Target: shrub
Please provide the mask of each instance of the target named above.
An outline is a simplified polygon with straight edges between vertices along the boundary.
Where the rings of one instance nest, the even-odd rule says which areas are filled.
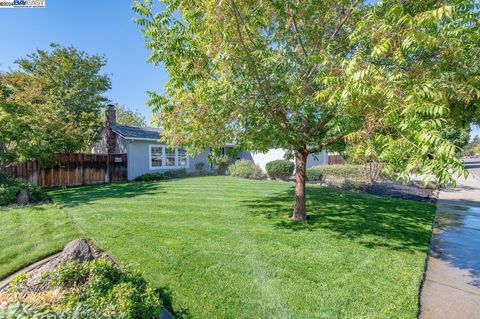
[[[159,181],[171,179],[176,178],[180,178],[188,176],[184,168],[179,170],[169,170],[165,172],[161,173],[162,172],[154,173],[148,173],[138,176],[132,180],[137,181]]]
[[[45,192],[38,186],[33,185],[23,181],[11,178],[2,172],[0,172],[0,206],[7,205],[15,203],[18,195],[22,189],[26,189],[28,192],[32,203],[50,200],[50,198],[46,192]]]
[[[214,158],[215,168],[217,174],[222,175],[226,174],[229,165],[230,165],[232,158],[226,155],[222,156],[219,156]]]
[[[320,166],[323,173],[325,177],[329,176],[349,178],[350,179],[364,179],[365,176],[364,171],[364,167],[360,165],[353,165],[326,165]]]
[[[85,262],[69,261],[43,276],[44,280],[48,280],[52,291],[62,291],[62,297],[40,303],[39,298],[28,298],[17,300],[10,300],[11,304],[0,310],[0,317],[7,315],[13,316],[25,313],[32,318],[159,318],[163,305],[160,291],[148,287],[141,274],[121,269],[103,258]],[[30,305],[26,300],[36,300],[35,304]],[[31,292],[33,297],[35,297],[35,292]]]
[[[164,173],[148,173],[141,175],[134,178],[133,181],[141,181],[145,182],[156,181],[166,180],[167,179]]]
[[[294,171],[294,163],[288,160],[276,160],[274,161],[268,162],[266,165],[266,169],[267,173],[270,178],[275,179],[285,180],[292,176],[292,175]]]
[[[15,203],[17,196],[20,191],[20,187],[19,187],[15,185],[0,185],[0,205],[7,205],[13,203]]]
[[[333,178],[344,178],[357,180],[361,180],[365,179],[365,168],[361,165],[322,165],[316,166],[307,169],[307,180],[315,180]]]
[[[263,177],[263,173],[260,167],[252,161],[243,159],[235,161],[235,163],[230,165],[226,174],[236,177],[252,179],[259,179]]]
[[[323,171],[317,167],[311,167],[313,168],[308,168],[306,171],[306,177],[307,181],[317,181],[322,180],[323,176]]]
[[[183,178],[187,176],[186,170],[184,169],[181,169],[177,170],[170,170],[165,172],[164,174],[167,179],[178,178]]]

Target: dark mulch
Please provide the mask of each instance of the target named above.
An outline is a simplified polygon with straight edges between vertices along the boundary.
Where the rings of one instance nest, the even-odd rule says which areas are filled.
[[[420,186],[414,184],[412,185],[407,185],[390,182],[380,182],[373,185],[367,186],[363,186],[361,189],[362,192],[383,196],[386,196],[424,202],[436,202],[436,194],[435,190],[431,189],[423,188]]]

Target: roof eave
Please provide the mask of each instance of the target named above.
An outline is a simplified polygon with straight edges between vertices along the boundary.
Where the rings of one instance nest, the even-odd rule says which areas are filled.
[[[149,141],[158,142],[160,141],[159,137],[158,139],[154,138],[148,138],[132,137],[128,137],[122,136],[124,139],[134,141]]]

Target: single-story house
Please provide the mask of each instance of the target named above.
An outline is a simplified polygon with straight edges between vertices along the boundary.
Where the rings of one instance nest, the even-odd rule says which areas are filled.
[[[187,156],[185,148],[181,147],[170,147],[163,143],[159,142],[162,131],[160,128],[147,127],[136,127],[116,124],[116,113],[113,105],[109,105],[106,111],[106,126],[101,129],[99,141],[92,148],[92,153],[97,154],[110,154],[127,153],[128,181],[138,176],[146,173],[161,172],[177,169],[184,169],[188,172],[194,172],[197,163],[204,163],[205,170],[212,170],[213,166],[208,161],[210,150],[207,149],[194,157]],[[284,158],[285,151],[281,149],[271,149],[265,153],[254,153],[246,151],[240,151],[237,156],[237,159],[246,159],[251,160],[257,164],[264,170],[267,162]],[[328,163],[328,155],[325,151],[318,154],[313,154],[308,157],[307,163],[307,167]],[[222,153],[226,153],[229,149],[233,149],[234,145],[229,144],[222,147]]]

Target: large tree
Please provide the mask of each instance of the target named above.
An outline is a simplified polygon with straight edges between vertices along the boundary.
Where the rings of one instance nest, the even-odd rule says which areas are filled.
[[[12,161],[24,161],[30,159],[44,161],[48,160],[53,153],[65,153],[86,150],[95,139],[100,123],[100,113],[107,99],[102,95],[110,86],[109,76],[100,73],[101,69],[106,63],[105,58],[95,55],[90,55],[73,47],[63,47],[52,43],[51,50],[39,50],[17,61],[18,70],[0,74],[0,142],[2,146],[0,153],[0,164]]]
[[[451,181],[450,172],[462,172],[461,164],[455,156],[455,146],[442,136],[442,124],[450,118],[450,109],[457,104],[460,108],[477,103],[479,94],[478,77],[478,14],[475,10],[475,1],[383,1],[375,5],[367,5],[358,0],[329,1],[263,0],[201,0],[165,0],[159,10],[151,1],[135,1],[134,9],[139,15],[137,22],[142,26],[147,45],[151,52],[150,61],[165,66],[170,76],[163,94],[150,93],[155,115],[165,130],[165,139],[173,144],[186,144],[190,152],[197,152],[208,146],[219,146],[226,142],[233,142],[239,147],[254,151],[264,151],[271,147],[287,148],[295,158],[296,170],[295,204],[292,220],[306,220],[305,176],[307,155],[337,146],[346,141],[363,145],[367,153],[372,140],[381,145],[379,157],[400,173],[424,173],[435,176],[440,183]]]

